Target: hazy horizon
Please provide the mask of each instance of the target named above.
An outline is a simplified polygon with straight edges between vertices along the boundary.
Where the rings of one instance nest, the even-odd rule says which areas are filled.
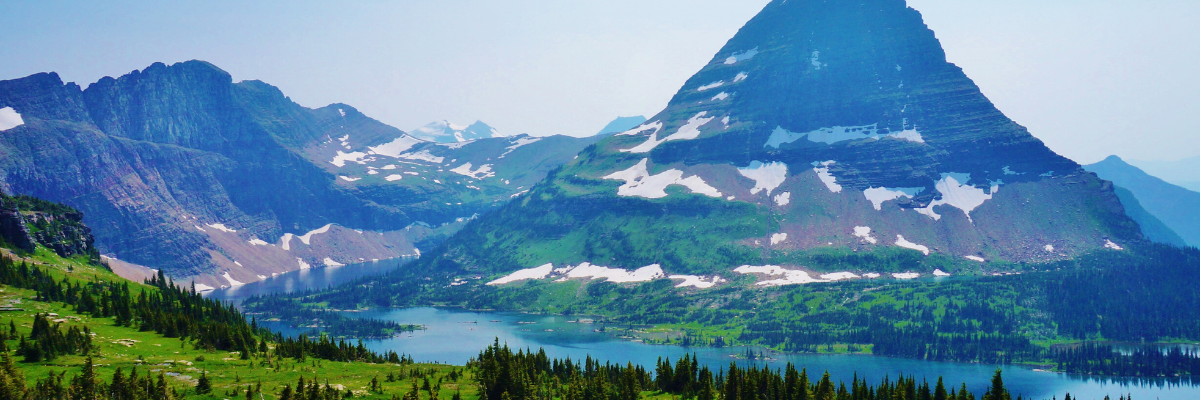
[[[257,79],[276,86],[298,103],[313,108],[344,102],[372,117],[406,131],[443,119],[465,125],[480,119],[505,133],[590,135],[618,116],[652,115],[660,110],[686,79],[712,59],[718,49],[768,1],[704,1],[561,3],[525,0],[513,2],[363,3],[332,5],[314,2],[249,4],[222,1],[199,4],[138,3],[21,3],[0,5],[0,33],[11,39],[0,51],[0,81],[42,72],[57,71],[65,80],[87,85],[104,76],[118,76],[157,62],[172,63],[194,59],[206,60],[231,73],[235,81]],[[949,60],[962,67],[1000,109],[1059,153],[1086,165],[1114,154],[1129,160],[1176,160],[1200,155],[1198,124],[1188,116],[1200,103],[1191,93],[1200,90],[1200,78],[1192,72],[1200,57],[1200,47],[1178,45],[1200,40],[1200,28],[1188,22],[1200,19],[1200,5],[1176,0],[1131,5],[1114,1],[1080,2],[910,0],[945,46]]]

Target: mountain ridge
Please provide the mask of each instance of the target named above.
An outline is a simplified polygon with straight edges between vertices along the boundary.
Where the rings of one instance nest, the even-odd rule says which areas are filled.
[[[331,265],[415,255],[417,242],[429,247],[463,225],[470,216],[487,212],[587,145],[591,140],[557,137],[534,140],[526,137],[484,139],[453,147],[422,142],[340,103],[314,109],[295,104],[277,88],[260,81],[233,82],[229,74],[208,62],[192,61],[168,65],[159,63],[117,78],[106,77],[84,89],[49,72],[0,82],[0,108],[12,109],[24,122],[0,134],[0,150],[9,155],[0,164],[0,189],[66,203],[82,210],[95,232],[100,252],[121,261],[165,270],[176,278],[196,279],[209,287],[234,285],[314,265]],[[311,237],[312,241],[285,243],[287,235]],[[475,165],[468,167],[458,159],[470,159]]]
[[[1135,222],[1126,216],[1112,185],[1056,153],[998,110],[959,68],[948,62],[939,43],[918,12],[899,0],[875,0],[856,3],[773,1],[749,22],[675,94],[667,107],[639,127],[603,140],[539,184],[527,197],[471,224],[437,252],[417,262],[421,267],[452,273],[491,275],[551,263],[558,269],[591,264],[630,270],[658,265],[669,274],[730,274],[737,265],[779,265],[833,272],[842,265],[818,254],[837,254],[852,258],[863,252],[907,259],[898,252],[917,250],[922,258],[904,265],[926,275],[935,269],[973,272],[1010,263],[1062,261],[1097,251],[1112,251],[1145,242]],[[858,269],[855,274],[881,272]]]
[[[1094,164],[1089,165],[1085,168],[1127,190],[1147,213],[1155,217],[1162,225],[1180,238],[1187,246],[1200,247],[1200,208],[1200,193],[1169,183],[1134,166],[1114,155]],[[1170,235],[1159,232],[1156,236],[1170,243]],[[1148,222],[1143,228],[1149,227],[1154,230],[1155,222]]]

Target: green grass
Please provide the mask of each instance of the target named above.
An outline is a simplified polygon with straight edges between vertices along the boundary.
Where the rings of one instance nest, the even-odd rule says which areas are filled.
[[[164,337],[154,332],[142,332],[135,328],[117,326],[112,318],[95,318],[86,314],[78,314],[65,304],[36,301],[35,291],[0,285],[0,304],[10,304],[25,311],[0,312],[0,323],[6,331],[10,322],[16,326],[19,334],[28,336],[36,313],[51,313],[64,330],[70,326],[87,327],[92,331],[93,358],[100,378],[108,382],[118,367],[126,374],[136,367],[140,375],[166,373],[171,386],[187,398],[206,399],[242,398],[245,389],[261,383],[265,399],[273,399],[285,384],[294,385],[302,377],[352,390],[356,398],[385,399],[408,392],[412,384],[411,378],[395,382],[385,382],[388,373],[400,375],[418,370],[427,372],[432,383],[461,367],[433,364],[399,365],[335,362],[310,358],[304,361],[264,357],[242,360],[237,352],[196,350],[188,340]],[[77,282],[106,280],[117,281],[123,279],[100,267],[83,263],[78,260],[64,260],[49,252],[40,249],[28,259],[56,275]],[[64,355],[47,362],[21,363],[21,357],[13,356],[30,386],[53,373],[66,372],[67,379],[79,373],[86,355]],[[467,376],[457,382],[444,381],[438,398],[448,399],[457,390],[466,398],[476,398],[476,387],[471,383],[469,370]],[[193,389],[202,372],[207,374],[215,390],[210,395],[196,395]],[[383,394],[365,392],[373,377],[378,377],[383,389]],[[155,290],[140,284],[133,284],[135,293],[139,290]],[[19,341],[11,340],[6,343],[11,350],[17,348]],[[232,397],[226,392],[240,391]]]

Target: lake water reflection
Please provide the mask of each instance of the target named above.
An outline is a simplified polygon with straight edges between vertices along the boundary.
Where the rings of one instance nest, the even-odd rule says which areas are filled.
[[[346,314],[353,317],[385,319],[398,322],[424,325],[426,329],[383,340],[367,340],[363,343],[374,351],[392,351],[413,356],[417,361],[463,364],[496,339],[515,348],[544,349],[549,356],[581,360],[587,356],[615,363],[637,363],[652,369],[658,357],[678,358],[686,354],[694,354],[711,369],[724,369],[731,362],[750,363],[732,356],[746,353],[747,348],[688,348],[664,345],[650,345],[619,338],[607,326],[607,332],[597,332],[602,325],[577,322],[580,317],[483,312],[434,308],[408,308],[375,310]],[[911,375],[934,382],[940,376],[956,387],[964,381],[977,396],[981,395],[997,365],[933,362],[861,355],[782,354],[766,351],[769,360],[757,360],[752,362],[780,369],[789,362],[808,369],[811,375],[818,375],[827,370],[837,379],[848,381],[855,374],[876,383],[884,376]],[[1083,399],[1101,399],[1106,395],[1132,394],[1135,399],[1200,399],[1200,387],[1188,381],[1174,380],[1126,381],[1036,371],[1026,368],[1000,366],[1011,392],[1036,399],[1063,398],[1066,392]],[[333,269],[318,269],[283,275],[265,281],[213,292],[211,297],[237,301],[253,294],[321,288],[399,267],[401,262],[381,262],[346,266]],[[293,335],[300,331],[278,324],[267,324],[271,328]]]

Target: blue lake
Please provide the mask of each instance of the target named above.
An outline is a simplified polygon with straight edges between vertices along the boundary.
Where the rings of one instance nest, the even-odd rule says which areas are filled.
[[[392,351],[410,355],[420,362],[465,363],[497,339],[513,348],[545,349],[549,356],[581,360],[589,355],[594,358],[615,363],[637,363],[652,369],[660,356],[675,360],[685,354],[694,354],[712,369],[725,369],[730,362],[755,363],[780,369],[789,362],[808,369],[811,376],[828,370],[835,379],[849,381],[855,373],[875,383],[885,376],[911,375],[934,382],[941,375],[947,384],[957,386],[963,382],[978,396],[982,394],[995,369],[1002,368],[1007,385],[1013,393],[1036,399],[1063,398],[1066,392],[1082,399],[1101,399],[1106,395],[1132,394],[1135,399],[1200,399],[1200,385],[1177,379],[1138,380],[1101,378],[1035,371],[1029,368],[980,364],[934,362],[862,355],[782,354],[760,349],[769,360],[746,361],[735,357],[746,353],[747,348],[687,348],[679,346],[646,344],[620,337],[627,334],[622,327],[607,326],[604,332],[597,332],[602,325],[578,322],[580,317],[472,311],[434,308],[375,309],[346,315],[390,320],[402,323],[425,325],[426,329],[383,340],[367,340],[363,343],[374,351]],[[404,261],[382,261],[372,263],[298,271],[247,285],[212,292],[208,296],[238,303],[250,295],[318,289],[385,272],[401,266]],[[301,331],[272,323],[271,327],[290,335]]]

